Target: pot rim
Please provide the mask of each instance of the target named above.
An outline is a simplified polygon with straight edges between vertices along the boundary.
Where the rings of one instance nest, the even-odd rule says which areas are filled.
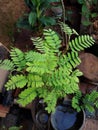
[[[86,118],[85,113],[85,112],[82,108],[81,111],[83,116],[83,120],[79,129],[80,130],[82,130],[84,126]],[[53,114],[56,112],[52,113],[51,114],[50,118],[51,124],[54,130],[59,130],[57,129],[53,126],[53,121],[52,123]],[[71,102],[71,100],[67,100],[65,101]],[[72,110],[74,110],[78,113],[75,109]],[[56,105],[59,106],[61,105]],[[57,108],[57,107],[56,106],[56,108]]]

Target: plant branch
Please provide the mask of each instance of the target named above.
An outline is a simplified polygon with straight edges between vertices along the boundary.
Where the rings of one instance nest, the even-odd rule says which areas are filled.
[[[65,45],[67,50],[67,35],[63,32],[62,31],[63,41],[63,47]],[[62,17],[63,15],[63,23],[65,23],[65,16],[66,18],[65,13],[65,9],[64,2],[65,1],[61,0],[62,8],[63,12],[62,10],[63,14]],[[64,43],[65,43],[66,44],[64,44]]]

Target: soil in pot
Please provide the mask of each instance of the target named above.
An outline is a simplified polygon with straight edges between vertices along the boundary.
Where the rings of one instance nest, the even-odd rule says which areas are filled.
[[[55,114],[54,112],[51,116],[51,122],[54,129],[55,130],[79,130],[81,129],[84,122],[84,113],[83,111],[79,112],[79,113],[72,108],[70,102],[67,102],[67,103],[60,105],[59,104],[56,108]]]

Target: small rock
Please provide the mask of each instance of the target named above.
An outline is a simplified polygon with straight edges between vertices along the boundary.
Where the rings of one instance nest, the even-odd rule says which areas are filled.
[[[81,53],[79,57],[80,57],[81,61],[81,63],[78,67],[79,70],[83,72],[84,77],[85,77],[90,80],[94,82],[98,82],[98,58],[92,54],[88,53]]]
[[[9,51],[7,47],[5,46],[0,42],[0,60],[3,60],[8,58],[9,56]]]

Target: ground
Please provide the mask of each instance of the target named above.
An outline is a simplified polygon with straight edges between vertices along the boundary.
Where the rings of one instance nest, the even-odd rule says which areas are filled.
[[[11,45],[13,45],[13,35],[15,24],[17,20],[21,15],[22,17],[22,15],[27,9],[25,5],[24,0],[10,0],[12,1],[6,0],[0,0],[0,42],[2,42],[6,47],[10,48]]]

